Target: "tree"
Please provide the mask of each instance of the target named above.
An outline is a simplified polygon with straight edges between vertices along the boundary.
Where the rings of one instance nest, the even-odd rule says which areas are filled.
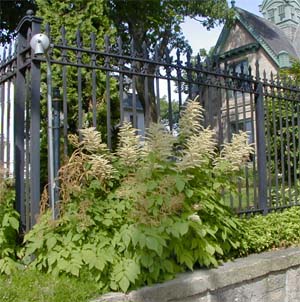
[[[30,9],[35,11],[36,7],[34,0],[1,0],[0,3],[0,44],[3,44],[9,41],[14,37],[15,33],[15,29],[18,23],[22,17],[26,15],[26,11]]]
[[[197,19],[201,24],[207,28],[213,28],[216,24],[221,23],[233,16],[233,12],[228,6],[226,0],[210,0],[206,1],[190,0],[125,0],[108,0],[108,15],[115,25],[118,35],[122,37],[123,43],[128,46],[131,40],[136,53],[141,54],[149,58],[153,58],[156,50],[158,56],[162,58],[167,50],[167,46],[169,50],[176,48],[187,51],[190,47],[184,37],[180,25],[187,16]],[[154,91],[154,79],[149,77],[148,84],[149,82],[150,111],[151,119],[155,121],[157,118]],[[144,86],[144,81],[142,77],[137,77],[136,86],[139,97],[145,109]],[[149,72],[154,74],[154,67],[149,66]]]
[[[79,0],[69,1],[51,0],[47,1],[43,0],[36,0],[37,10],[37,16],[42,17],[44,21],[42,31],[49,30],[52,43],[61,44],[63,35],[68,46],[91,49],[91,33],[95,34],[95,44],[96,49],[104,49],[104,35],[112,32],[110,22],[104,13],[105,0]],[[67,96],[68,115],[67,117],[68,130],[68,134],[76,133],[78,129],[78,67],[67,66],[66,70],[67,84],[66,90]],[[81,84],[83,117],[83,125],[92,126],[91,103],[92,105],[92,77],[91,70],[81,68]],[[97,129],[103,133],[107,133],[106,124],[105,83],[106,78],[103,72],[97,71],[96,95],[97,119]],[[63,69],[62,65],[56,64],[52,64],[52,81],[53,87],[59,87],[62,96],[62,79]],[[41,156],[42,175],[47,175],[47,156],[46,131],[42,131]],[[112,111],[113,115],[112,120],[119,118],[118,109],[118,104],[116,84],[112,85],[111,97],[112,99],[112,109],[117,109]],[[42,84],[43,93],[41,119],[42,123],[41,128],[46,130],[46,86]],[[61,52],[54,48],[51,52],[51,58],[61,60]],[[76,52],[72,51],[68,51],[67,56],[69,62],[76,62]],[[46,73],[44,69],[41,76],[45,77]],[[82,60],[87,59],[86,55],[83,55]],[[113,78],[110,82],[116,82]],[[44,183],[47,180],[42,177]],[[42,83],[47,82],[44,78]],[[49,23],[50,29],[46,26]],[[42,68],[46,67],[42,64]]]
[[[67,1],[53,0],[49,1],[39,0],[35,0],[38,8],[37,15],[43,18],[45,24],[50,24],[51,43],[62,44],[62,36],[64,36],[67,45],[79,48],[91,49],[91,34],[95,34],[95,49],[103,49],[105,44],[104,39],[105,34],[112,34],[112,32],[109,19],[105,15],[105,0],[79,0]],[[77,128],[78,114],[78,97],[77,93],[78,89],[78,67],[68,67],[67,75],[68,95],[68,124],[70,132],[74,132]],[[81,70],[81,79],[83,103],[83,108],[86,114],[83,118],[86,123],[90,125],[89,121],[91,118],[88,112],[91,104],[92,92],[92,80],[91,71],[83,68]],[[97,94],[96,96],[99,107],[101,101],[101,107],[106,107],[103,101],[105,90],[105,76],[102,72],[97,75]],[[62,87],[62,65],[53,64],[53,86]],[[69,51],[67,55],[70,62],[77,62],[76,51]],[[56,55],[55,50],[52,54],[54,59]],[[61,59],[60,52],[57,59]],[[85,61],[85,55],[81,60]]]

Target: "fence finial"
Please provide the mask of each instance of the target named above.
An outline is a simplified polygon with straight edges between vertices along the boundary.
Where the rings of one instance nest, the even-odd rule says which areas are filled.
[[[34,11],[30,9],[26,11],[26,15],[29,16],[34,16]]]

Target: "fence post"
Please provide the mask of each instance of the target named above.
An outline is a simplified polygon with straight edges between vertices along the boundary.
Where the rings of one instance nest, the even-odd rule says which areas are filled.
[[[29,229],[36,223],[36,217],[39,212],[40,192],[40,63],[33,60],[33,54],[31,54],[30,41],[31,36],[40,32],[42,19],[38,18],[33,15],[33,11],[29,10],[24,18],[20,22],[16,30],[18,34],[17,39],[17,72],[15,88],[14,128],[15,146],[15,158],[14,162],[15,168],[16,207],[20,214],[22,229]],[[29,149],[30,158],[30,180],[29,178],[30,192],[29,208],[30,216],[29,221],[26,220],[25,197],[25,177],[24,172],[25,168],[24,161],[25,156],[24,141],[25,136],[24,121],[26,97],[26,73],[30,68],[30,75],[29,73],[31,87],[30,88],[30,139]]]
[[[263,87],[261,80],[260,82],[258,67],[258,63],[256,63],[257,70],[256,79],[257,83],[256,88],[255,102],[256,124],[256,146],[257,158],[258,180],[258,197],[259,209],[263,210],[263,214],[267,214],[268,210],[267,203],[267,169],[266,162],[267,164],[266,153],[265,126],[265,120],[264,122],[265,115],[264,110],[265,110],[264,106]]]
[[[57,202],[59,201],[59,183],[58,174],[60,166],[60,112],[61,106],[60,93],[58,88],[54,88],[53,91],[53,140],[54,168],[54,180],[55,184],[54,197],[54,217],[57,218],[58,216]]]

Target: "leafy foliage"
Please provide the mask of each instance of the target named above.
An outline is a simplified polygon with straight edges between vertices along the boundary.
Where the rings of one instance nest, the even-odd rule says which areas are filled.
[[[16,269],[17,265],[16,258],[17,260],[17,240],[19,228],[19,216],[18,212],[14,208],[14,191],[10,187],[9,182],[4,179],[4,175],[5,173],[4,169],[0,166],[0,274],[2,273],[9,274]]]
[[[86,1],[79,0],[73,1],[62,1],[58,0],[50,1],[36,0],[37,9],[37,15],[42,17],[44,21],[43,24],[44,28],[48,26],[51,43],[60,44],[64,43],[69,46],[84,49],[91,49],[92,41],[92,36],[94,36],[94,48],[99,51],[104,49],[104,36],[107,34],[113,38],[114,30],[111,26],[109,20],[105,14],[105,9],[106,1],[101,0],[93,1],[92,0]],[[63,67],[58,64],[52,64],[52,81],[53,87],[59,88],[61,96],[65,93],[67,101],[67,116],[64,116],[64,120],[67,121],[68,133],[78,133],[79,109],[79,99],[81,99],[82,105],[82,122],[85,127],[90,127],[93,123],[92,105],[93,103],[91,91],[93,91],[92,71],[90,69],[68,66],[66,73],[66,87],[62,89],[62,81]],[[106,120],[107,114],[106,93],[106,76],[104,72],[96,71],[96,88],[93,90],[96,98],[96,111],[97,129],[102,133],[107,134],[107,125]],[[110,93],[112,113],[111,118],[113,126],[119,122],[119,103],[116,82],[116,78],[110,77]],[[47,140],[46,135],[47,131],[41,131],[41,170],[42,186],[47,182]],[[50,54],[52,59],[61,60],[61,56],[65,55],[69,63],[78,63],[78,52],[69,50],[64,54],[54,48]],[[41,128],[45,130],[47,126],[46,109],[46,96],[47,94],[46,85],[42,85],[41,116]],[[84,65],[91,61],[91,57],[85,53],[81,53],[80,59]],[[82,96],[79,95],[78,88],[80,84]],[[43,71],[41,75],[45,76],[47,72]],[[81,76],[81,80],[78,79],[79,72]],[[42,71],[46,66],[42,65]],[[46,79],[41,81],[46,83]]]
[[[213,141],[211,130],[199,128],[188,137],[181,135],[176,139],[164,131],[162,127],[152,127],[145,142],[134,140],[132,136],[133,130],[127,123],[120,131],[122,138],[116,154],[111,154],[101,139],[101,135],[92,128],[83,129],[81,143],[75,135],[70,138],[76,148],[68,163],[61,169],[60,174],[64,192],[61,196],[60,217],[53,221],[49,210],[42,214],[37,225],[25,236],[23,249],[19,252],[15,244],[18,226],[18,216],[12,207],[10,193],[1,195],[1,216],[0,240],[5,243],[0,247],[1,263],[1,272],[10,274],[16,266],[16,254],[22,258],[22,264],[31,269],[41,272],[53,274],[55,279],[59,275],[69,276],[71,281],[78,277],[83,280],[96,280],[102,292],[120,290],[124,291],[147,284],[171,279],[179,272],[201,267],[217,266],[220,262],[230,258],[299,243],[299,220],[300,208],[296,207],[279,213],[271,213],[267,216],[257,216],[246,219],[239,219],[233,216],[229,209],[223,205],[223,190],[233,190],[235,185],[231,180],[252,151],[245,133],[236,134],[233,142],[225,145],[221,154],[217,154],[213,144],[209,143],[209,137]],[[185,112],[198,111],[201,107],[191,102]],[[197,136],[207,143],[207,148],[193,148],[198,145]],[[124,161],[125,152],[135,153],[136,157],[130,156],[130,165]],[[194,124],[185,117],[185,133],[189,132],[187,127]],[[157,151],[157,147],[162,138],[164,142]],[[8,290],[9,297],[16,297]],[[194,112],[190,116],[200,117]],[[127,132],[130,139],[125,141]],[[182,144],[178,149],[179,139]],[[176,146],[173,150],[169,144]],[[106,173],[101,172],[105,166]],[[2,187],[0,193],[6,192]]]
[[[13,0],[15,1],[7,0],[1,0],[0,11],[0,44],[4,44],[10,41],[16,34],[15,30],[18,24],[22,17],[26,15],[27,10],[35,10],[36,6],[34,0]]]
[[[286,247],[300,243],[300,207],[292,207],[294,208],[287,209],[280,213],[270,213],[265,216],[259,215],[246,219],[241,219],[241,225],[244,230],[241,242],[240,255],[247,255],[251,253],[258,253],[267,250]]]
[[[126,291],[131,288],[173,278],[176,273],[201,266],[217,266],[220,260],[228,259],[239,246],[240,231],[239,222],[222,203],[222,193],[225,189],[230,190],[234,183],[222,182],[228,173],[239,173],[221,168],[219,162],[232,160],[214,152],[215,146],[214,140],[208,129],[198,129],[193,136],[209,133],[211,153],[203,149],[192,148],[193,142],[183,135],[179,138],[188,143],[182,146],[182,152],[174,151],[172,147],[176,139],[164,131],[163,127],[152,126],[142,148],[142,140],[133,139],[134,129],[125,123],[120,131],[120,142],[115,154],[110,154],[101,140],[101,136],[93,129],[82,129],[83,142],[79,143],[75,136],[71,140],[77,148],[66,165],[61,170],[60,174],[63,192],[60,207],[60,217],[52,222],[49,211],[42,215],[38,224],[25,237],[24,261],[27,265],[40,271],[56,275],[63,274],[77,276],[88,274],[98,282],[103,291],[119,290]],[[191,101],[187,106],[186,113],[194,112],[190,117],[183,116],[185,123],[193,125],[192,119],[199,116],[201,108]],[[202,153],[200,161],[191,162],[183,168],[180,164],[187,155],[196,157],[198,151]],[[247,140],[241,140],[239,144],[240,148],[249,151]],[[244,158],[238,163],[242,166]]]
[[[297,101],[298,97],[297,86],[298,86],[300,69],[300,62],[294,61],[291,67],[280,70],[279,74],[273,77],[272,80],[278,85],[282,87],[282,89],[272,89],[272,93],[270,97],[265,97],[266,105],[266,112],[265,116],[266,126],[266,136],[268,140],[268,153],[270,169],[273,175],[271,181],[278,186],[278,182],[280,187],[273,193],[278,197],[278,191],[284,193],[285,187],[288,183],[297,186],[295,182],[300,174],[297,164],[300,155],[299,146],[299,136],[298,117],[300,108]],[[283,198],[279,197],[284,205],[285,200],[284,195]],[[286,99],[282,99],[283,95]]]
[[[199,22],[199,26],[203,26],[209,29],[218,24],[224,23],[225,20],[229,21],[233,19],[233,11],[228,6],[227,1],[223,0],[210,0],[206,1],[184,0],[133,0],[129,1],[125,0],[109,0],[107,7],[107,14],[114,25],[118,34],[122,39],[124,47],[143,57],[152,58],[157,57],[157,59],[163,58],[167,52],[167,48],[171,51],[176,48],[186,52],[191,49],[183,34],[181,27],[185,17],[195,18]],[[157,121],[156,103],[154,89],[154,80],[149,76],[148,83],[148,96],[150,103],[150,115],[153,122]],[[139,99],[144,108],[146,103],[144,93],[145,89],[145,85],[143,77],[136,77],[136,87]],[[150,65],[147,69],[149,73],[155,73],[155,67]]]
[[[0,276],[0,302],[31,302],[35,301],[60,302],[87,302],[98,295],[99,291],[96,283],[84,278],[79,279],[62,276],[59,277],[48,274],[44,274],[33,270],[20,270],[9,276]]]

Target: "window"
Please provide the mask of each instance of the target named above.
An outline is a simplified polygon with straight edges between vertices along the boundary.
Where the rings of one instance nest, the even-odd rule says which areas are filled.
[[[269,21],[274,22],[275,21],[274,16],[274,9],[270,9],[269,11],[268,9],[268,19]]]
[[[282,21],[285,17],[285,5],[280,5],[278,9],[280,21]]]
[[[233,133],[234,134],[239,133],[239,131],[243,131],[247,132],[248,136],[248,143],[250,144],[254,142],[254,139],[252,129],[252,120],[250,119],[246,119],[244,120],[233,121],[230,123],[230,127],[231,137]]]
[[[136,114],[136,122],[134,125],[134,119],[132,114],[130,114],[130,122],[132,126],[138,127],[138,117]]]
[[[232,81],[231,83],[232,85],[235,89],[234,90],[240,93],[238,90],[245,92],[249,91],[250,89],[249,84],[250,83],[245,80],[243,80],[243,77],[248,76],[249,72],[248,60],[246,59],[239,61],[233,63],[229,65],[229,74],[233,75]],[[228,91],[229,93],[229,98],[233,97],[233,90],[232,91]]]
[[[248,73],[248,68],[249,68],[248,64],[248,60],[244,59],[246,60],[242,60],[229,65],[229,70],[231,74],[242,75],[247,75]]]

